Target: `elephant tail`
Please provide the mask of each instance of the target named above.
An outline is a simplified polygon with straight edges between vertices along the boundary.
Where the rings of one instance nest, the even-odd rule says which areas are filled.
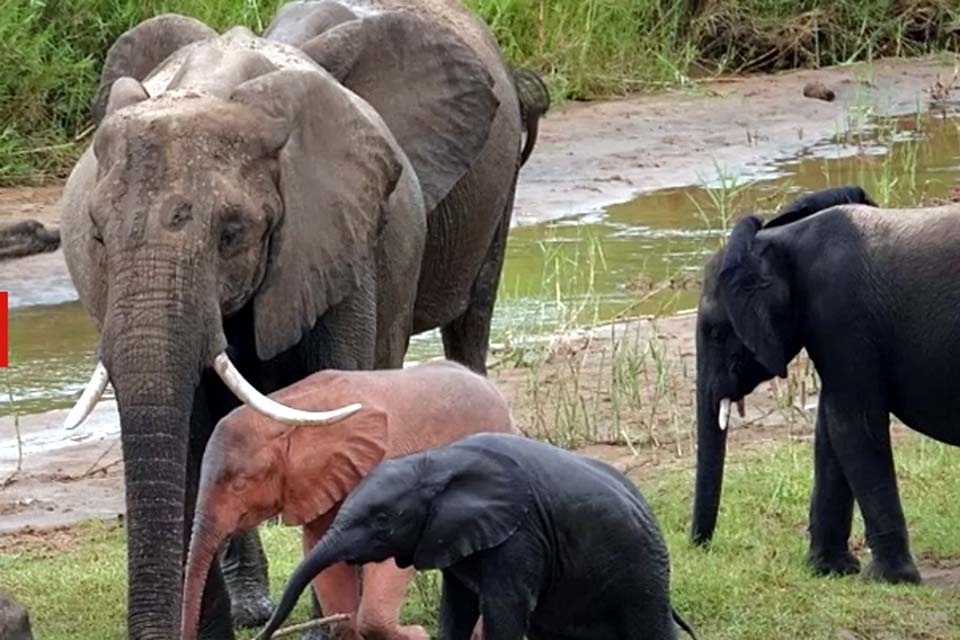
[[[697,640],[697,637],[691,626],[681,617],[675,609],[671,607],[672,616],[676,624],[694,640]]]
[[[511,68],[514,84],[519,98],[521,118],[526,129],[526,138],[524,147],[521,153],[520,166],[524,165],[531,154],[536,143],[540,118],[545,115],[550,106],[550,96],[548,88],[539,74],[531,69],[521,68]]]

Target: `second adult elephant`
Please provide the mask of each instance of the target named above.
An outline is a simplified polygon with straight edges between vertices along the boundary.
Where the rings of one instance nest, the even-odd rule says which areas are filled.
[[[847,574],[859,571],[859,562],[849,548],[854,499],[860,505],[872,558],[865,575],[888,582],[920,582],[920,575],[910,553],[905,518],[899,498],[891,448],[890,413],[922,433],[949,444],[960,445],[960,397],[955,386],[960,360],[960,292],[955,269],[960,262],[960,206],[890,210],[861,205],[843,205],[815,211],[782,225],[776,217],[766,226],[755,216],[744,217],[733,228],[727,246],[710,260],[697,313],[697,398],[698,444],[697,480],[692,535],[697,543],[713,537],[719,506],[730,402],[739,402],[759,384],[775,376],[785,377],[788,363],[805,347],[822,381],[816,423],[814,484],[810,512],[808,561],[819,574]]]
[[[539,119],[549,107],[549,93],[535,72],[512,70],[503,60],[496,39],[482,20],[459,0],[323,0],[287,3],[279,11],[263,37],[296,46],[378,110],[414,166],[421,183],[426,204],[428,232],[414,315],[414,332],[440,327],[446,356],[481,373],[485,372],[489,330],[504,256],[518,172],[533,149]],[[526,144],[519,147],[525,129]]]

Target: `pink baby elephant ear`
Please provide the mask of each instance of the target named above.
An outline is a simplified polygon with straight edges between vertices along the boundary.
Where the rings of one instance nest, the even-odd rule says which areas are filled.
[[[381,409],[364,404],[364,408],[354,415],[335,425],[321,428],[296,428],[290,436],[287,476],[282,517],[287,525],[300,525],[312,521],[329,512],[344,499],[385,456],[388,437],[388,416]]]

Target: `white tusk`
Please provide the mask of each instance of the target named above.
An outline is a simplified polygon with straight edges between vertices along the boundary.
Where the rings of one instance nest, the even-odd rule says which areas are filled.
[[[72,430],[78,427],[91,413],[102,396],[109,382],[109,375],[105,366],[102,361],[98,361],[90,380],[76,403],[69,413],[64,422],[64,427],[68,430]]]
[[[721,431],[725,431],[728,425],[730,416],[731,400],[728,398],[723,398],[720,400],[719,413],[719,427]]]
[[[214,358],[214,369],[227,387],[245,404],[266,416],[285,424],[309,426],[316,425],[329,425],[343,420],[361,409],[361,405],[356,403],[331,411],[320,411],[316,412],[300,410],[283,405],[262,394],[251,385],[234,366],[224,351]]]

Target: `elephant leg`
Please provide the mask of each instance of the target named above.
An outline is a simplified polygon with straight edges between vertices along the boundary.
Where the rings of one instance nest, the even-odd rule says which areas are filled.
[[[447,640],[470,640],[479,621],[479,598],[461,582],[448,572],[444,572],[442,586],[442,590],[438,621],[438,637]]]
[[[826,428],[832,448],[849,482],[864,518],[867,539],[873,558],[865,573],[865,577],[893,583],[920,583],[920,574],[910,554],[907,528],[898,492],[890,438],[889,414],[881,399],[861,389],[840,398],[824,390],[821,396],[822,411],[818,414],[826,419]]]
[[[429,635],[425,628],[418,625],[400,626],[399,621],[400,612],[410,581],[416,576],[413,568],[399,569],[393,559],[382,562],[364,565],[362,570],[363,582],[357,618],[357,630],[366,640],[429,640]]]
[[[247,628],[260,627],[269,620],[273,607],[269,595],[267,559],[262,546],[258,529],[254,529],[231,536],[221,555],[220,561],[230,598],[233,621],[236,626]]]
[[[807,560],[814,572],[820,575],[846,575],[858,573],[860,569],[860,562],[850,551],[848,546],[851,530],[854,499],[852,491],[831,444],[827,425],[829,418],[824,410],[825,404],[821,404],[818,410],[815,440],[814,486],[811,499],[809,532],[811,540]]]
[[[522,640],[529,630],[530,617],[538,601],[538,586],[546,572],[546,560],[531,552],[531,545],[525,542],[521,535],[515,535],[494,550],[486,552],[481,561],[480,572],[480,612],[482,616],[484,640]]]
[[[470,302],[462,315],[440,329],[446,358],[460,363],[481,374],[486,375],[486,359],[489,346],[490,329],[499,282],[505,257],[516,182],[514,182],[505,212],[501,219],[485,258],[471,289]]]

